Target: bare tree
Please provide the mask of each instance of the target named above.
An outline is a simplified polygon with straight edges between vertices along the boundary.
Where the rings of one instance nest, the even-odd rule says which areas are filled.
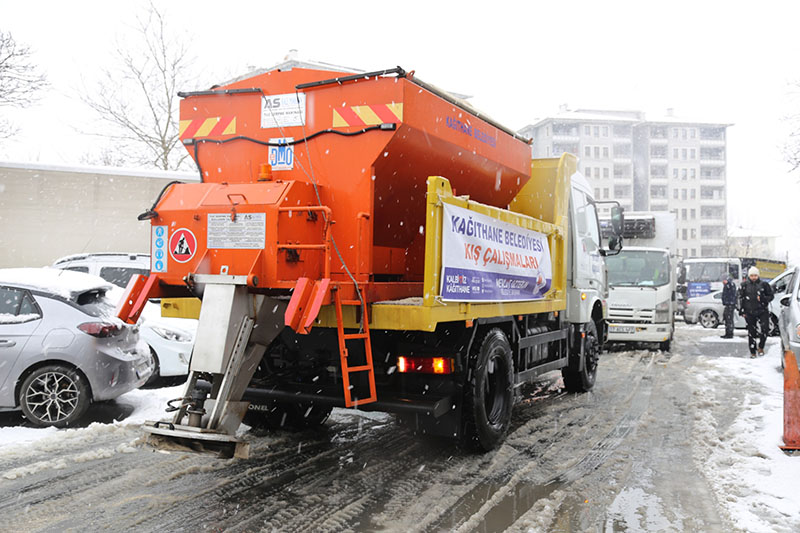
[[[151,2],[145,14],[137,19],[134,39],[116,47],[114,67],[105,70],[96,90],[91,93],[84,92],[81,98],[110,129],[106,132],[95,131],[91,133],[112,139],[120,155],[111,159],[150,165],[166,170],[189,168],[188,154],[179,142],[179,126],[178,91],[192,84],[191,66],[194,60],[189,56],[187,44],[169,30],[164,15]]]
[[[47,86],[46,76],[39,71],[37,66],[31,60],[31,52],[29,47],[18,44],[10,33],[0,31],[0,107],[26,107],[34,103],[38,98],[41,90]],[[6,119],[0,117],[0,139],[8,138],[15,134],[19,129]]]

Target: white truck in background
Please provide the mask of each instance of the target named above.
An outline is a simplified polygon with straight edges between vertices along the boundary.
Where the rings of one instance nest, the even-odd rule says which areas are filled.
[[[663,212],[631,212],[625,214],[623,233],[625,245],[618,255],[606,257],[609,287],[608,342],[657,342],[661,350],[670,351],[674,330],[674,317],[677,305],[676,294],[676,260],[675,256],[676,222],[674,214]],[[603,226],[610,229],[610,222]]]

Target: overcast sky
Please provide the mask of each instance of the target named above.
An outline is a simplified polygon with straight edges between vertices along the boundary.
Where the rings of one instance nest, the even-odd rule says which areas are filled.
[[[799,178],[789,176],[779,151],[787,130],[784,116],[800,111],[800,99],[792,95],[791,81],[800,79],[800,2],[611,1],[507,2],[335,2],[156,1],[175,33],[190,41],[200,68],[223,78],[247,71],[249,66],[266,67],[280,62],[291,48],[299,50],[299,57],[371,70],[400,65],[427,82],[473,97],[472,103],[514,130],[558,111],[559,106],[642,110],[655,117],[674,107],[676,116],[735,124],[728,131],[729,221],[791,238],[800,231],[800,216],[791,204],[800,204]],[[110,63],[115,42],[130,42],[132,20],[146,7],[147,1],[46,1],[0,2],[0,28],[34,49],[34,59],[48,75],[52,86],[38,106],[18,112],[2,111],[24,128],[16,141],[0,145],[0,159],[62,164],[78,163],[98,139],[76,134],[76,128],[86,130],[89,113],[74,96],[82,84],[91,87],[101,68]]]

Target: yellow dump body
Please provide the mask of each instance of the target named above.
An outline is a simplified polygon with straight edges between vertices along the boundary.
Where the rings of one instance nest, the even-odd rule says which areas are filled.
[[[429,178],[426,201],[424,297],[376,303],[371,306],[370,328],[374,330],[403,330],[434,331],[438,323],[470,320],[483,318],[563,311],[566,307],[568,216],[570,177],[576,170],[576,158],[568,153],[558,158],[532,160],[531,178],[512,201],[508,209],[501,209],[472,201],[467,196],[454,196],[447,178],[434,176]],[[529,230],[536,231],[546,235],[549,246],[553,280],[549,290],[542,299],[511,302],[444,302],[440,293],[443,258],[442,253],[442,238],[445,204],[456,206]],[[336,319],[333,306],[322,307],[316,327],[336,327]],[[345,326],[357,328],[355,308],[345,309]]]

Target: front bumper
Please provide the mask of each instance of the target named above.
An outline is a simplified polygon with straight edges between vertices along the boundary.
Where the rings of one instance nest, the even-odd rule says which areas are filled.
[[[649,324],[617,322],[610,322],[608,326],[608,340],[612,342],[663,342],[669,340],[672,334],[672,326],[668,323]]]

